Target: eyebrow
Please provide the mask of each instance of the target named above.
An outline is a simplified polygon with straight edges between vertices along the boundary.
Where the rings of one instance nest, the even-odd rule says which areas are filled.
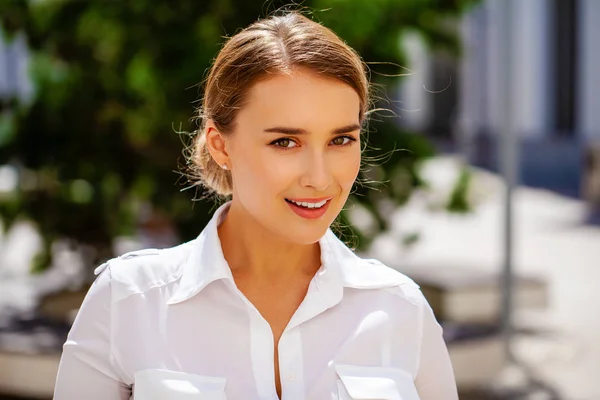
[[[299,135],[309,133],[305,130],[300,128],[277,126],[276,127],[268,128],[264,130],[264,132],[273,133],[277,133],[289,135]],[[340,134],[353,132],[362,128],[359,124],[351,124],[332,130],[331,134]]]

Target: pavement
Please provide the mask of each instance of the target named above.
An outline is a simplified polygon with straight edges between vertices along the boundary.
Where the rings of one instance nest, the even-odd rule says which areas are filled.
[[[531,368],[538,378],[552,385],[564,400],[600,400],[600,226],[588,224],[586,205],[581,201],[561,196],[552,192],[519,186],[514,193],[514,217],[515,272],[543,277],[548,283],[549,296],[547,309],[538,310],[516,310],[514,319],[516,326],[529,327],[546,332],[542,335],[515,337],[513,348],[520,361]],[[391,231],[377,237],[368,253],[384,262],[397,265],[437,265],[441,268],[462,265],[487,271],[501,271],[503,259],[502,242],[504,214],[503,196],[504,186],[499,177],[482,170],[476,170],[469,195],[475,206],[473,212],[465,215],[449,213],[436,209],[447,196],[458,173],[461,162],[451,157],[445,157],[428,162],[423,171],[426,178],[438,192],[417,194],[406,207],[399,209],[391,215]],[[409,248],[398,246],[403,236],[418,233],[419,241]]]

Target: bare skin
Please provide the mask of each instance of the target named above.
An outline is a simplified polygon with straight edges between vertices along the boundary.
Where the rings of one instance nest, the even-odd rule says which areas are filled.
[[[249,91],[246,105],[238,112],[235,131],[229,135],[222,135],[209,120],[206,133],[208,146],[212,156],[219,165],[226,164],[233,177],[233,197],[227,216],[218,229],[224,255],[232,271],[237,287],[256,308],[271,327],[274,341],[274,377],[277,393],[281,399],[281,387],[278,358],[278,342],[287,325],[305,297],[310,281],[320,266],[320,251],[318,242],[340,212],[347,199],[360,167],[360,128],[358,118],[360,106],[359,97],[350,86],[332,79],[324,78],[305,70],[296,70],[288,75],[277,75],[254,85]],[[287,199],[329,199],[327,210],[320,218],[307,219],[294,212]]]

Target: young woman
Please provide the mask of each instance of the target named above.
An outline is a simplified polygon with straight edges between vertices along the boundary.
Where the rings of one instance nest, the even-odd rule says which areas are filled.
[[[345,203],[359,171],[361,160],[361,129],[369,109],[369,85],[362,59],[331,31],[295,12],[258,21],[228,40],[217,57],[205,85],[200,127],[192,157],[202,184],[220,195],[231,196],[231,200],[219,208],[197,239],[174,248],[133,252],[112,260],[97,269],[100,275],[86,296],[64,347],[55,390],[55,400],[161,399],[297,400],[352,399],[452,400],[458,398],[452,369],[441,329],[417,285],[407,277],[373,260],[364,260],[355,255],[329,229]]]

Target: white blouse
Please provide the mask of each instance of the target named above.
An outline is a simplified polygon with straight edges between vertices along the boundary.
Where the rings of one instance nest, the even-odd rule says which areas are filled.
[[[99,276],[87,294],[64,346],[55,388],[55,400],[159,399],[276,400],[273,336],[268,323],[237,288],[221,249],[217,229],[228,204],[221,207],[197,239],[173,248],[132,252],[111,260],[97,269]],[[329,230],[320,241],[322,265],[310,283],[306,296],[281,336],[278,347],[282,400],[371,399],[418,400],[458,400],[452,367],[439,325],[418,286],[404,275],[375,261],[360,259]]]

